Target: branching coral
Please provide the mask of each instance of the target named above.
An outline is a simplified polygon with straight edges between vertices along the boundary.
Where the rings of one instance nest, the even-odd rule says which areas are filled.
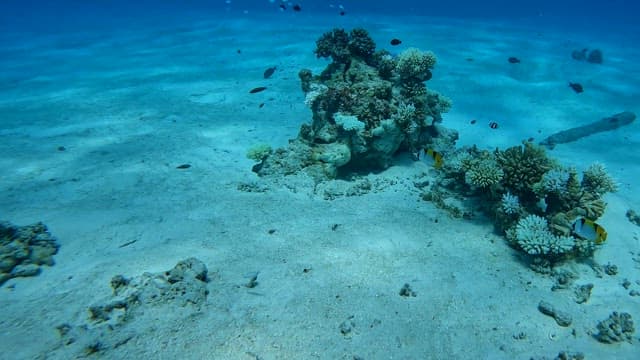
[[[524,142],[524,146],[515,146],[502,151],[496,150],[496,156],[497,162],[504,173],[503,184],[505,188],[509,189],[521,198],[531,198],[533,193],[532,189],[535,184],[541,181],[543,175],[548,171],[554,167],[555,163],[547,157],[543,148],[530,142]]]
[[[424,52],[415,48],[409,48],[399,54],[397,61],[396,70],[402,79],[411,79],[419,81],[425,81],[431,79],[431,69],[436,65],[436,57],[431,51]]]
[[[608,174],[604,165],[600,163],[594,163],[583,172],[582,185],[586,191],[601,196],[609,192],[613,192],[617,191],[617,185],[613,179]]]
[[[508,192],[503,194],[501,200],[501,207],[503,212],[510,215],[517,214],[520,209],[520,205],[518,197]]]
[[[534,215],[529,215],[518,222],[515,228],[515,235],[517,243],[521,249],[531,255],[561,255],[572,251],[575,245],[575,241],[573,237],[569,236],[556,236],[549,231],[547,220],[541,217]]]
[[[354,28],[350,33],[349,49],[352,55],[367,59],[372,56],[375,50],[376,44],[365,29],[361,28]]]
[[[475,187],[484,188],[497,184],[501,181],[504,175],[503,171],[498,166],[496,162],[492,159],[484,159],[477,162],[466,171],[465,178],[466,183]]]

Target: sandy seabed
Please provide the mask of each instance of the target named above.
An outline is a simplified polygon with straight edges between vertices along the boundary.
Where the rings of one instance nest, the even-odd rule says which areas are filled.
[[[436,170],[400,154],[396,165],[381,173],[367,176],[374,186],[368,193],[327,200],[304,181],[286,188],[257,178],[245,153],[256,142],[284,146],[310,118],[296,73],[306,67],[317,73],[327,64],[313,55],[315,40],[329,28],[364,26],[382,48],[395,36],[403,39],[402,49],[411,46],[436,52],[439,62],[428,86],[452,98],[454,105],[443,124],[460,132],[460,144],[490,149],[516,145],[532,136],[537,139],[626,110],[637,112],[640,86],[639,50],[620,37],[534,30],[512,24],[455,21],[443,19],[311,18],[298,15],[285,21],[257,16],[146,26],[42,36],[5,34],[0,89],[0,218],[21,225],[44,221],[61,246],[53,267],[44,267],[40,276],[10,280],[0,288],[0,359],[67,359],[83,355],[97,343],[96,356],[117,359],[516,359],[557,355],[560,351],[583,352],[587,359],[633,359],[640,351],[637,332],[632,343],[603,344],[592,338],[597,323],[614,311],[629,313],[640,323],[640,297],[629,296],[630,290],[640,290],[640,229],[624,217],[629,208],[640,210],[638,187],[640,135],[637,124],[556,147],[549,155],[581,170],[593,162],[603,162],[620,185],[619,192],[607,195],[608,209],[599,222],[610,232],[608,242],[595,252],[593,263],[567,263],[561,267],[577,276],[574,285],[594,284],[588,303],[576,304],[573,288],[551,291],[556,279],[532,271],[517,250],[511,249],[483,215],[470,220],[456,219],[422,199],[414,181]],[[166,271],[190,256],[200,260],[209,268],[206,300],[196,305],[151,305],[115,326],[90,322],[88,307],[112,300],[111,279],[119,274],[129,277]],[[541,299],[572,315],[572,325],[564,328],[536,309]],[[585,47],[602,48],[606,63],[597,65],[571,60],[571,50]],[[594,264],[616,264],[618,275],[602,275],[592,269]],[[60,334],[62,324],[81,330],[72,342]],[[577,95],[567,86],[568,81],[581,81],[586,91]],[[409,284],[416,296],[399,296],[403,284]],[[269,66],[278,66],[272,78],[264,80],[262,73]],[[240,191],[240,184],[252,184],[260,191]],[[252,274],[257,276],[257,287],[245,287]],[[256,86],[268,86],[265,92],[248,94]],[[520,64],[508,64],[510,55],[522,59]],[[488,127],[490,121],[499,122],[498,130]]]

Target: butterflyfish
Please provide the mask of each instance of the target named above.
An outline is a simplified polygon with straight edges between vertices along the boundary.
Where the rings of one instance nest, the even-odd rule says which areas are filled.
[[[582,217],[577,219],[576,219],[572,226],[573,233],[579,237],[585,239],[591,240],[595,242],[595,244],[601,244],[605,242],[608,234],[604,228],[598,224],[588,219]]]
[[[425,158],[430,159],[433,161],[433,165],[436,169],[440,169],[442,167],[443,163],[443,159],[442,155],[438,152],[432,149],[425,149],[424,152]]]

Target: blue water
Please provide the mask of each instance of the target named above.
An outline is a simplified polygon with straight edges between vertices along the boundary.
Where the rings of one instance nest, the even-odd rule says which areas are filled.
[[[406,0],[392,1],[306,1],[289,2],[287,11],[291,11],[291,4],[300,4],[302,8],[301,15],[326,14],[339,14],[341,4],[347,17],[381,14],[402,16],[415,15],[478,19],[493,19],[503,21],[533,21],[543,26],[573,26],[586,30],[595,28],[604,31],[611,29],[619,30],[631,25],[637,29],[637,15],[640,11],[640,3],[626,0],[586,1],[575,0],[541,1],[491,0],[481,1],[410,1]],[[0,16],[0,25],[3,29],[52,31],[90,26],[107,26],[120,21],[137,22],[157,18],[178,21],[186,15],[206,17],[227,14],[239,16],[246,12],[257,14],[279,12],[279,0],[272,3],[265,0],[232,0],[227,3],[222,0],[211,1],[203,0],[165,1],[144,0],[136,1],[70,1],[7,0],[2,2]]]
[[[637,344],[601,345],[587,333],[612,311],[629,311],[639,319],[637,303],[620,284],[628,276],[632,290],[640,289],[637,246],[638,228],[625,219],[626,209],[640,210],[640,195],[637,190],[640,137],[638,123],[557,148],[549,153],[579,171],[593,162],[605,163],[621,189],[605,198],[610,204],[600,223],[608,229],[610,240],[596,254],[598,264],[615,263],[621,268],[619,277],[595,276],[590,263],[576,264],[583,283],[596,282],[592,304],[574,304],[572,290],[550,293],[554,278],[531,272],[499,234],[493,234],[490,221],[453,219],[417,196],[420,177],[432,172],[405,158],[370,183],[371,193],[326,202],[305,182],[264,192],[245,152],[258,142],[283,147],[312,116],[301,90],[297,71],[307,67],[317,74],[329,63],[313,55],[315,40],[333,27],[366,27],[379,46],[396,54],[410,46],[434,51],[439,60],[428,86],[453,99],[453,109],[444,116],[443,126],[459,131],[459,145],[476,145],[485,151],[512,146],[624,111],[640,112],[640,27],[637,23],[640,1],[506,1],[306,0],[287,2],[283,11],[278,0],[197,0],[62,1],[4,0],[0,5],[0,218],[21,225],[44,221],[62,246],[54,267],[43,267],[40,276],[12,279],[0,286],[0,308],[7,309],[0,317],[0,359],[73,358],[82,353],[86,337],[103,341],[107,358],[160,358],[215,359],[357,358],[448,359],[524,359],[536,355],[555,356],[559,350],[582,349],[589,359],[635,358]],[[111,297],[110,278],[118,273],[130,276],[166,270],[192,255],[207,263],[211,276],[209,302],[194,314],[191,307],[133,318],[132,341],[113,329],[77,335],[80,341],[62,345],[55,327],[68,323],[84,332],[87,306]],[[573,312],[577,336],[537,312],[536,305],[541,298],[553,298]],[[602,48],[605,61],[597,65],[571,59],[572,49]],[[411,282],[419,296],[399,299],[397,293],[404,282]],[[245,289],[245,274],[259,274],[257,289]],[[355,330],[346,337],[339,330],[355,316]],[[567,85],[570,80],[585,85],[585,93],[575,94]],[[238,190],[247,182],[259,183],[251,193]],[[271,79],[263,78],[265,68],[278,67]],[[402,46],[390,47],[390,39],[402,38]],[[268,90],[250,95],[249,89],[264,86]],[[436,347],[447,356],[427,356]],[[514,55],[523,61],[515,65],[506,60]],[[527,339],[513,337],[526,331]]]

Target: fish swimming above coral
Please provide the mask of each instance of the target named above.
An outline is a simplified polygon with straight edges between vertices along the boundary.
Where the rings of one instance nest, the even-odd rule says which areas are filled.
[[[575,235],[581,238],[589,240],[594,241],[595,244],[601,244],[605,242],[607,238],[607,233],[605,229],[600,225],[590,220],[583,217],[579,217],[572,225],[572,230]]]

